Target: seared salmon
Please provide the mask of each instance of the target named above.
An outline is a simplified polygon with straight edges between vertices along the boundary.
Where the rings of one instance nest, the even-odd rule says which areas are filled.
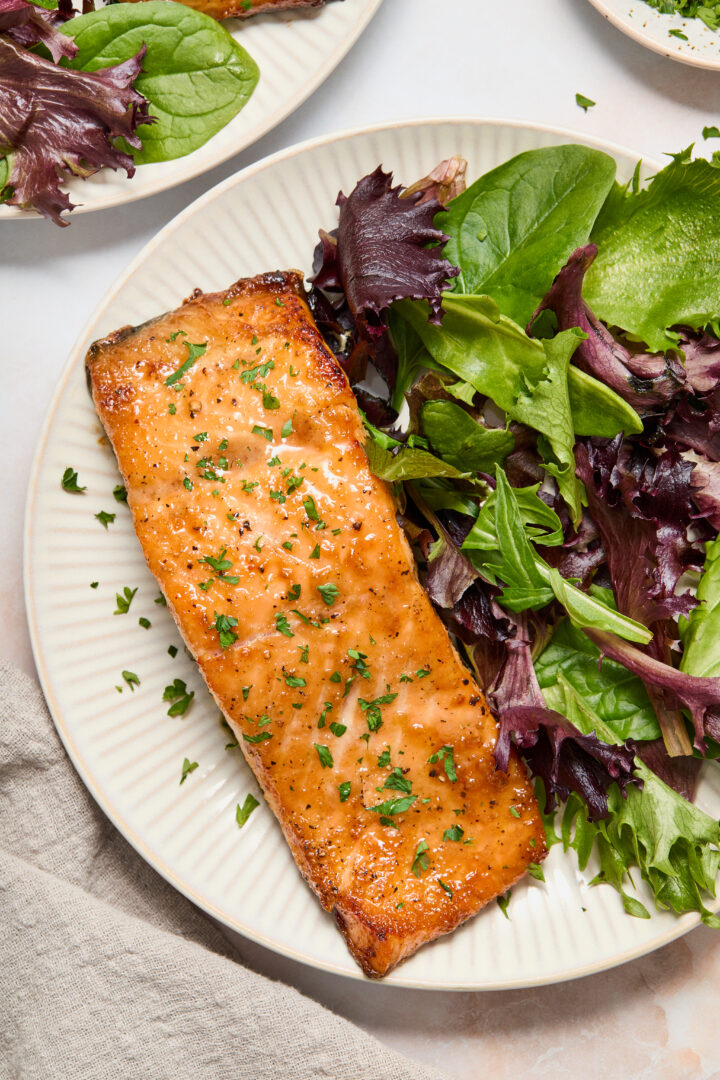
[[[543,826],[525,767],[514,755],[507,774],[494,769],[495,721],[419,583],[412,552],[397,521],[391,489],[371,473],[364,450],[364,426],[346,377],[325,345],[309,312],[299,274],[277,273],[239,281],[223,293],[193,295],[181,308],[138,328],[124,328],[91,346],[86,363],[96,409],[115,450],[142,550],[208,686],[236,735],[304,875],[325,909],[333,912],[352,953],[367,975],[382,976],[425,943],[451,931],[508,888],[547,853]]]
[[[289,10],[324,6],[327,0],[182,0],[186,5],[196,9],[218,20],[233,17],[244,19],[260,14]],[[139,0],[131,0],[132,3]]]

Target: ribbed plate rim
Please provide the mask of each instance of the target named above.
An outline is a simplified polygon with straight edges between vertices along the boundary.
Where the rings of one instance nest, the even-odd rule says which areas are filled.
[[[215,186],[190,204],[158,232],[121,273],[85,325],[64,366],[44,421],[32,464],[25,509],[23,549],[23,586],[30,638],[40,682],[57,732],[78,774],[104,813],[136,851],[168,882],[200,908],[231,929],[281,955],[331,974],[367,982],[360,970],[345,969],[277,942],[237,918],[229,918],[199,891],[190,886],[143,843],[123,817],[112,809],[73,741],[72,730],[54,692],[51,675],[45,659],[37,615],[32,566],[34,512],[42,460],[57,411],[76,364],[81,363],[99,320],[132,276],[163,241],[207,205],[249,177],[306,152],[359,137],[425,126],[467,125],[517,129],[566,138],[615,155],[639,158],[636,152],[610,141],[590,137],[572,129],[514,119],[458,115],[446,117],[420,118],[366,126],[335,132],[296,144],[252,164]],[[686,914],[650,941],[595,963],[577,965],[564,971],[527,978],[462,982],[440,986],[430,979],[404,977],[402,966],[385,988],[461,991],[489,991],[529,988],[560,983],[605,971],[648,954],[680,937],[701,923],[699,915]],[[660,169],[660,163],[644,157],[646,166]],[[710,910],[720,910],[720,898],[707,905]]]
[[[127,178],[121,192],[112,193],[88,203],[79,203],[73,207],[72,216],[114,208],[144,199],[171,189],[211,170],[247,149],[269,133],[291,115],[323,84],[360,37],[382,4],[384,0],[363,0],[364,8],[346,35],[339,41],[315,74],[298,94],[288,94],[286,100],[247,136],[241,135],[235,144],[223,150],[217,149],[214,154],[204,148],[212,146],[213,139],[198,149],[204,152],[199,160],[196,152],[160,165],[175,166],[144,189],[134,185],[132,178]],[[9,221],[38,220],[42,216],[34,211],[6,205],[0,207],[0,222]]]

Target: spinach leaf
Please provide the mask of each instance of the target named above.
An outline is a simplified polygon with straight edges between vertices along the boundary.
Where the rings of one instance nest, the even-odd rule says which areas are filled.
[[[365,444],[365,450],[371,470],[378,477],[389,482],[411,480],[426,477],[438,477],[469,478],[467,474],[462,472],[421,448],[401,448],[394,454],[371,438]]]
[[[697,596],[699,603],[691,612],[687,620],[681,620],[681,634],[684,645],[684,652],[679,666],[681,671],[696,676],[720,676],[720,651],[717,644],[720,639],[720,537],[706,544],[706,558],[703,574],[698,585]]]
[[[568,619],[562,619],[558,625],[549,643],[534,664],[541,690],[555,684],[561,673],[607,726],[615,742],[624,742],[628,737],[643,742],[660,738],[661,732],[652,706],[643,683],[622,665],[606,658],[600,663],[600,652],[584,633],[574,627]]]
[[[482,472],[493,475],[496,463],[502,463],[515,446],[515,438],[503,428],[488,429],[483,426],[459,406],[450,401],[428,401],[421,409],[420,418],[422,428],[436,453],[452,465],[465,472]]]
[[[7,184],[9,175],[9,161],[7,156],[0,158],[0,193],[3,189]]]
[[[436,216],[436,223],[450,238],[444,249],[445,256],[462,271],[452,287],[455,292],[491,294],[502,313],[525,326],[572,251],[586,242],[593,224],[613,183],[616,167],[612,158],[602,152],[577,145],[564,145],[525,152],[484,175],[451,202],[445,212]]]
[[[135,80],[135,88],[149,100],[156,123],[139,127],[142,149],[133,153],[137,164],[166,161],[186,155],[200,147],[229,122],[246,104],[258,81],[259,70],[249,54],[212,18],[183,4],[159,0],[147,0],[136,4],[126,3],[114,4],[75,18],[63,25],[62,32],[74,38],[79,51],[69,66],[88,72],[120,63],[135,55],[144,43],[147,47],[142,74]]]
[[[592,236],[600,251],[585,280],[583,294],[596,316],[641,338],[652,351],[666,350],[674,344],[677,336],[667,330],[677,324],[698,328],[720,317],[720,171],[703,159],[688,161],[686,155],[680,155],[654,178],[647,189],[623,194],[616,189],[597,221]]]

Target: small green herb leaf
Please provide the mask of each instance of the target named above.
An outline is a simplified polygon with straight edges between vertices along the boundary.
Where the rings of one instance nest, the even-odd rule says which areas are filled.
[[[69,466],[64,471],[61,481],[61,486],[63,490],[69,493],[74,493],[78,494],[86,491],[86,486],[78,486],[78,473]]]
[[[186,757],[183,762],[180,783],[181,786],[185,781],[188,775],[198,768],[198,762],[192,762]]]
[[[236,807],[236,823],[240,829],[245,825],[253,811],[260,805],[259,801],[251,794],[247,794],[241,808],[239,802]]]

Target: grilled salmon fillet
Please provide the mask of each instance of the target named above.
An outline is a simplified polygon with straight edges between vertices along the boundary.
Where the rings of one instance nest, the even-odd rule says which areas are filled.
[[[244,19],[255,15],[282,11],[325,6],[326,0],[181,0],[187,5],[208,15],[217,20],[233,17]],[[130,0],[130,2],[139,2],[139,0]]]
[[[314,325],[298,273],[277,273],[239,281],[224,293],[193,295],[181,308],[139,328],[124,328],[90,347],[86,365],[95,406],[116,453],[143,553],[214,698],[232,727],[292,850],[300,870],[326,910],[332,911],[354,957],[368,976],[382,976],[425,943],[451,931],[508,888],[546,854],[544,829],[524,765],[513,755],[507,775],[493,768],[497,725],[418,581],[412,553],[396,518],[391,490],[371,473],[363,448],[364,428],[348,382]]]

